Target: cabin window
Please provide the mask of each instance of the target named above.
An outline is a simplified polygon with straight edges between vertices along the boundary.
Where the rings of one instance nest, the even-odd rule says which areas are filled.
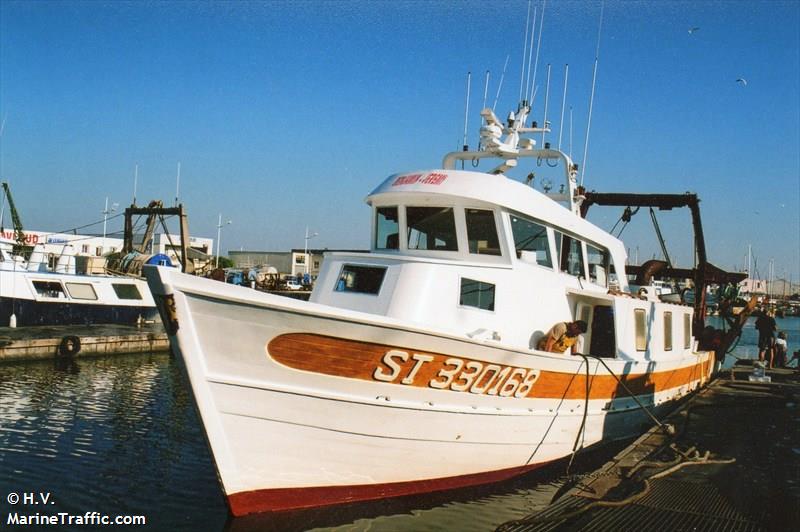
[[[335,287],[335,292],[344,292],[359,293],[377,295],[379,292],[386,273],[386,268],[382,267],[355,265],[346,264],[343,267],[340,275]]]
[[[416,250],[458,251],[453,208],[443,207],[406,207],[408,248]]]
[[[524,251],[535,254],[536,263],[544,267],[552,268],[552,262],[547,231],[546,227],[535,222],[519,217],[511,215],[511,222],[512,230],[517,256],[519,259]]]
[[[636,350],[639,351],[646,351],[647,343],[647,330],[646,313],[645,309],[634,309],[635,334]]]
[[[96,292],[91,284],[81,283],[73,283],[67,282],[66,285],[67,290],[70,296],[75,299],[90,300],[97,300]]]
[[[376,209],[376,214],[375,249],[399,249],[399,230],[398,207],[380,207]]]
[[[587,258],[589,273],[589,277],[590,281],[601,286],[607,286],[608,276],[609,254],[607,250],[603,249],[587,244]]]
[[[683,319],[684,344],[684,349],[689,349],[691,346],[691,318],[690,314],[684,314]]]
[[[495,290],[495,285],[493,284],[466,278],[461,278],[460,299],[460,305],[473,307],[494,312]]]
[[[664,328],[664,351],[672,351],[672,312],[666,311],[663,316]]]
[[[32,281],[36,294],[42,297],[66,299],[66,295],[60,282],[54,281]]]
[[[117,284],[113,283],[112,286],[116,294],[119,299],[128,300],[141,300],[142,296],[139,291],[138,287],[132,284]]]
[[[559,258],[561,271],[576,276],[584,276],[583,255],[581,241],[577,239],[556,231],[556,251]]]
[[[501,255],[497,230],[493,211],[489,210],[471,209],[465,209],[469,253],[487,255]]]

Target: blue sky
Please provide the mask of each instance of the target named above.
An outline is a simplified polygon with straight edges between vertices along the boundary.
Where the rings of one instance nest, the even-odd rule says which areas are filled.
[[[223,249],[283,249],[302,246],[306,224],[319,235],[309,242],[314,247],[367,248],[370,213],[362,198],[389,173],[438,167],[444,154],[461,144],[466,72],[473,72],[469,142],[476,144],[485,70],[491,70],[491,102],[507,55],[511,56],[497,110],[502,117],[517,104],[527,1],[469,2],[20,2],[1,0],[0,5],[0,118],[5,120],[0,147],[0,176],[9,181],[25,226],[39,230],[67,229],[100,220],[105,197],[126,206],[132,199],[134,166],[139,164],[138,201],[174,201],[177,164],[181,162],[181,201],[188,207],[192,234],[215,237],[218,213],[234,222],[223,230]],[[586,183],[589,190],[699,193],[710,260],[725,268],[741,267],[749,243],[763,275],[774,258],[776,276],[800,273],[800,2],[631,2],[607,1],[605,7]],[[545,65],[553,64],[549,117],[557,137],[564,63],[570,63],[568,102],[574,109],[573,156],[581,163],[601,3],[552,1],[546,4],[534,115],[541,120]],[[657,213],[671,253],[681,266],[691,263],[688,211]],[[660,253],[647,214],[642,210],[622,237],[641,260]],[[620,209],[593,210],[591,219],[607,229],[614,225]],[[108,231],[122,229],[121,219],[113,219]]]

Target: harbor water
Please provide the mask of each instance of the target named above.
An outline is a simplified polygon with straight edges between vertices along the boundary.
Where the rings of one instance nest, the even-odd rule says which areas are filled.
[[[89,513],[121,517],[145,516],[146,526],[126,528],[153,530],[352,530],[389,531],[412,530],[492,530],[500,524],[544,508],[568,481],[600,464],[616,449],[610,448],[578,460],[567,477],[563,461],[510,482],[462,491],[328,509],[230,519],[189,389],[177,360],[166,354],[137,354],[72,361],[9,363],[0,366],[0,529],[39,529],[44,527],[8,524],[11,514],[55,516],[61,514],[84,517]],[[740,358],[757,358],[757,332],[751,317],[733,354]],[[800,317],[777,319],[778,328],[788,333],[790,353],[800,348]],[[90,530],[98,527],[77,524],[47,528],[63,530]],[[727,356],[727,366],[736,361]]]

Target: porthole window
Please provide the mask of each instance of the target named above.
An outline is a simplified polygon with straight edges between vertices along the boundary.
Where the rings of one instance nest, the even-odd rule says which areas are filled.
[[[646,311],[643,309],[634,309],[635,333],[636,351],[645,351],[647,344],[647,332]]]
[[[663,316],[664,330],[664,347],[665,351],[671,351],[673,346],[672,345],[672,312],[666,311]]]
[[[386,273],[386,268],[382,267],[355,265],[348,264],[343,266],[341,273],[334,289],[337,292],[345,292],[377,295],[379,292]]]
[[[66,287],[71,297],[75,299],[90,300],[97,300],[96,292],[91,284],[81,283],[73,283],[67,282]]]
[[[691,346],[691,340],[692,336],[691,327],[691,318],[690,314],[684,314],[683,319],[684,343],[684,348],[688,350]]]
[[[460,290],[460,305],[478,308],[483,310],[494,311],[495,295],[495,285],[493,284],[466,278],[462,278]]]

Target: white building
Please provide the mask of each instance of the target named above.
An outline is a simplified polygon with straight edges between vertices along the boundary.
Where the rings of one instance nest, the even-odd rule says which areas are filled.
[[[123,239],[108,236],[86,235],[63,233],[57,233],[41,231],[25,230],[26,244],[30,246],[41,244],[47,254],[60,255],[64,250],[65,246],[71,245],[76,255],[85,256],[101,256],[121,250],[123,243]],[[14,229],[5,229],[2,235],[5,239],[14,240]]]

